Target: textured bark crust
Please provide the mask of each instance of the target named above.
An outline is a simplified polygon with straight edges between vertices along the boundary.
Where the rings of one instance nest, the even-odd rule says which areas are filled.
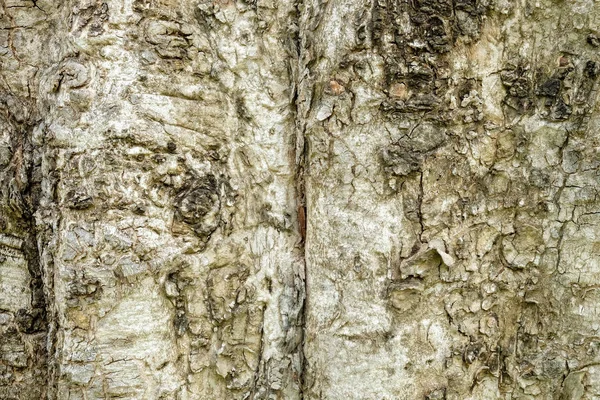
[[[592,0],[335,0],[0,0],[0,399],[90,400],[95,399],[557,399],[600,399],[599,246],[600,241],[598,83],[600,72],[600,6]]]
[[[309,145],[306,185],[308,215],[307,244],[306,375],[305,398],[425,399],[590,399],[599,397],[597,285],[597,145],[598,8],[593,2],[467,1],[433,0],[377,1],[305,2],[303,26],[303,66],[309,70],[302,86],[312,105],[305,107],[306,139]]]
[[[2,99],[2,263],[2,398],[108,399],[299,398],[301,391],[301,311],[304,299],[303,262],[296,212],[294,144],[295,112],[292,78],[295,33],[288,23],[296,19],[296,7],[290,2],[252,4],[226,1],[83,1],[49,2],[12,1],[3,8]]]

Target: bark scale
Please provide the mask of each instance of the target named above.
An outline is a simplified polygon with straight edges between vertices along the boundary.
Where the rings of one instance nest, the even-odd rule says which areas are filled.
[[[542,399],[592,399],[600,397],[598,318],[598,135],[597,78],[600,73],[600,8],[594,1],[418,0],[271,1],[215,0],[0,0],[0,398],[11,399]]]

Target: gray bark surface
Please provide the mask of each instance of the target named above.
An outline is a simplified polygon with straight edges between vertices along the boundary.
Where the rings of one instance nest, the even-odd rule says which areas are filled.
[[[95,399],[521,399],[600,400],[600,241],[598,77],[600,73],[600,4],[592,0],[302,0],[0,0],[0,399],[90,400]]]

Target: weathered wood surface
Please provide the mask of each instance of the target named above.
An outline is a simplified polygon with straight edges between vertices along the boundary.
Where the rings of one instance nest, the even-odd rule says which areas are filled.
[[[0,399],[8,399],[538,399],[600,399],[600,284],[599,115],[597,92],[600,69],[600,4],[591,0],[328,0],[64,0],[0,0]]]

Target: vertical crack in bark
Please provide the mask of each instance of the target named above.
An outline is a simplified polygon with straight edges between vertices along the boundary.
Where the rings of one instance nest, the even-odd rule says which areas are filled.
[[[304,287],[298,289],[302,291],[303,303],[301,307],[300,326],[300,345],[301,369],[299,378],[300,398],[304,398],[306,363],[304,355],[304,349],[306,318],[306,308],[308,296],[306,254],[306,238],[308,222],[305,173],[306,175],[307,169],[308,144],[305,137],[306,124],[304,116],[306,111],[303,101],[303,82],[304,70],[303,66],[304,48],[301,34],[302,30],[302,15],[304,3],[298,0],[295,5],[296,9],[294,25],[296,30],[292,33],[293,37],[294,57],[291,74],[293,89],[292,105],[295,116],[295,131],[293,149],[295,168],[295,189],[297,220],[300,239],[299,245],[302,258],[302,264],[301,279]]]
[[[35,216],[39,201],[40,181],[39,167],[32,139],[35,122],[34,104],[30,100],[17,97],[8,89],[4,94],[0,108],[4,111],[1,117],[8,135],[3,138],[9,142],[4,144],[10,156],[8,163],[3,165],[0,178],[4,185],[0,190],[0,263],[3,269],[2,289],[8,289],[7,297],[3,299],[1,308],[4,316],[13,314],[11,318],[3,322],[0,337],[3,353],[2,365],[5,371],[9,372],[8,387],[0,387],[0,394],[10,399],[13,393],[30,398],[47,398],[48,378],[47,363],[48,357],[46,345],[48,332],[47,303],[43,276],[38,249]],[[24,280],[22,286],[18,285],[21,275]]]
[[[47,346],[49,329],[48,328],[47,308],[48,302],[46,298],[47,294],[45,288],[42,267],[40,261],[39,250],[37,246],[37,233],[35,219],[35,213],[37,206],[31,200],[32,196],[31,187],[28,187],[25,196],[29,198],[26,202],[28,206],[25,213],[26,223],[28,230],[27,235],[23,243],[23,252],[27,260],[28,267],[31,278],[30,284],[31,294],[31,312],[24,315],[25,319],[25,332],[35,335],[44,336],[38,340],[40,346],[35,349],[35,359],[34,363],[38,363],[41,367],[48,366],[48,350]],[[44,379],[47,387],[41,388],[45,398],[48,396],[49,372],[47,367]],[[31,177],[33,166],[29,171],[28,175]]]

